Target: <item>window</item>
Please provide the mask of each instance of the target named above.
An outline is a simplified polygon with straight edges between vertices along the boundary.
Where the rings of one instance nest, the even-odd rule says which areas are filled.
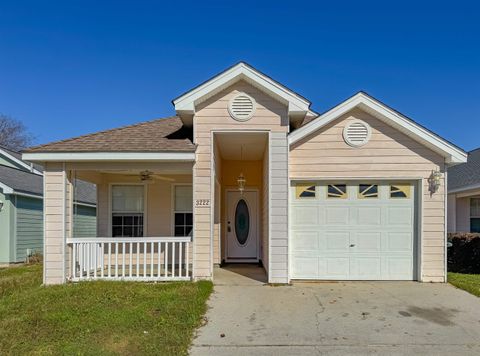
[[[310,183],[305,183],[303,184],[297,184],[296,187],[296,197],[297,199],[308,198],[315,198],[316,194],[316,188],[314,184]]]
[[[112,237],[142,237],[144,234],[144,185],[116,185],[112,187]]]
[[[328,186],[327,193],[327,197],[330,198],[335,198],[346,199],[347,197],[347,188],[346,184],[329,184]]]
[[[393,184],[391,185],[390,186],[390,198],[410,198],[411,190],[411,186],[408,184]]]
[[[361,199],[365,199],[378,198],[378,185],[376,184],[359,184],[358,189],[358,198]]]
[[[178,185],[173,189],[175,189],[174,196],[174,236],[190,236],[192,231],[193,225],[193,216],[192,212],[193,198],[192,186],[182,185]]]
[[[470,201],[470,232],[474,232],[476,233],[480,232],[480,198],[471,198]]]

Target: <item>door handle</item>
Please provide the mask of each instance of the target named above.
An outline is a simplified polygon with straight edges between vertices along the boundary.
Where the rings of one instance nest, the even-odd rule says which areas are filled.
[[[227,228],[228,233],[229,232],[231,232],[231,228],[229,225]]]
[[[350,247],[354,247],[356,245],[354,244],[350,244]]]

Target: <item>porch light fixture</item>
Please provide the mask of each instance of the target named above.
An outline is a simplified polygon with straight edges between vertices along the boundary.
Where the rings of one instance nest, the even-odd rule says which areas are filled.
[[[246,180],[243,174],[244,173],[240,173],[240,174],[237,179],[238,189],[241,195],[244,191],[245,190],[245,186]]]
[[[441,180],[442,176],[441,172],[439,171],[432,170],[431,174],[428,179],[429,185],[429,189],[432,194],[437,192],[441,184]]]
[[[2,201],[0,201],[0,212],[3,210],[4,202]]]

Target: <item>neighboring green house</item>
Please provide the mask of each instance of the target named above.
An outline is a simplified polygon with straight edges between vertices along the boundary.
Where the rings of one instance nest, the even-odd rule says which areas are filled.
[[[20,153],[12,151],[0,146],[0,264],[24,262],[28,256],[37,253],[42,253],[43,249],[43,180],[42,167],[22,160]],[[77,181],[75,195],[76,202],[74,206],[74,233],[76,237],[89,237],[96,236],[96,190],[95,185],[81,181]]]

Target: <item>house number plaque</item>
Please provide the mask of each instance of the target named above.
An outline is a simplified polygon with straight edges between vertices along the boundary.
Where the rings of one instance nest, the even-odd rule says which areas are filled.
[[[210,199],[197,199],[195,205],[197,207],[210,207]]]

